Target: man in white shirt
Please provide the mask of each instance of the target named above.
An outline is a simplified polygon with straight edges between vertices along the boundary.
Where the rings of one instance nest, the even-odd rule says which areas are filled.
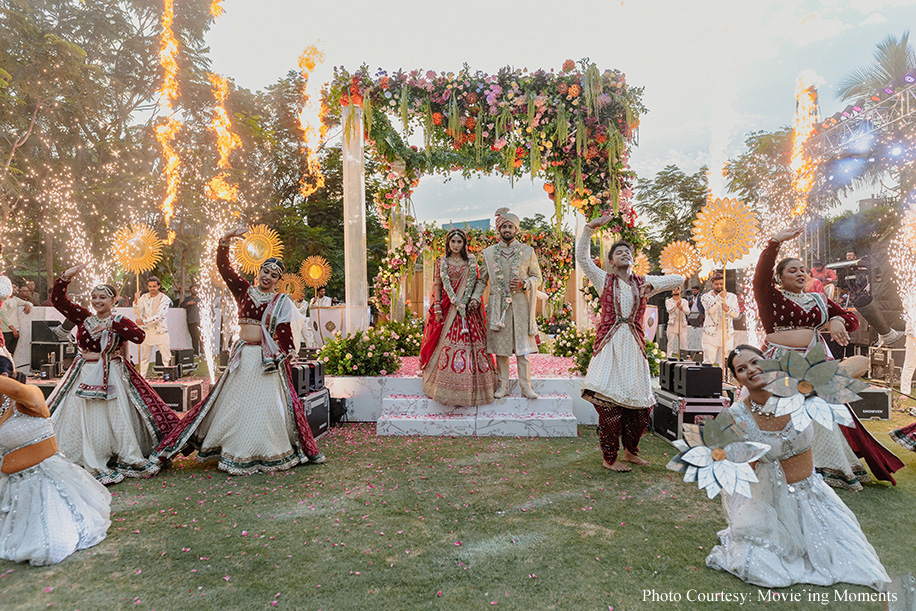
[[[672,297],[666,299],[665,304],[668,315],[668,319],[666,331],[667,337],[667,351],[668,355],[680,354],[681,351],[687,350],[687,342],[688,332],[687,315],[691,311],[687,301],[681,297],[681,288],[677,287],[672,290]]]
[[[912,322],[908,322],[906,326],[906,351],[901,376],[901,392],[908,395],[912,395],[912,384],[914,373],[916,373],[916,325]]]
[[[20,307],[25,314],[29,314],[32,304],[18,297],[18,286],[12,283],[12,295],[2,302],[2,306],[0,306],[0,324],[2,328],[3,337],[7,348],[11,354],[15,353],[16,348],[19,340],[21,327],[20,318]]]
[[[702,342],[702,346],[704,354],[704,362],[718,364],[724,368],[723,354],[728,353],[733,347],[735,334],[733,320],[740,315],[737,295],[726,293],[724,286],[724,276],[718,272],[714,275],[712,283],[713,289],[702,295],[701,299],[705,310],[704,332]],[[725,349],[723,353],[723,324],[725,324]]]
[[[168,296],[161,292],[161,283],[157,276],[150,276],[147,280],[148,292],[139,297],[137,303],[138,325],[145,331],[146,336],[139,349],[140,357],[140,372],[143,377],[147,377],[153,346],[157,349],[162,356],[163,365],[169,365],[171,361],[171,354],[167,323],[167,315],[171,302]]]

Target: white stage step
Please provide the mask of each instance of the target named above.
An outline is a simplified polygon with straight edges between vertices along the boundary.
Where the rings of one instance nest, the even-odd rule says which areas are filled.
[[[377,434],[382,435],[474,436],[575,437],[577,433],[577,420],[572,410],[572,398],[565,394],[543,394],[536,400],[529,400],[517,395],[511,395],[487,405],[476,407],[459,407],[444,405],[422,395],[391,394],[383,398],[381,414],[377,422]]]

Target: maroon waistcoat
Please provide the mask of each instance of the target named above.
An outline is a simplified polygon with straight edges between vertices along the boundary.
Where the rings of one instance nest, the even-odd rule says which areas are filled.
[[[616,275],[609,273],[606,277],[604,290],[600,300],[601,308],[601,318],[596,333],[596,337],[593,351],[595,355],[600,352],[618,330],[624,325],[628,326],[645,357],[644,322],[644,316],[647,302],[647,298],[641,296],[641,289],[645,282],[645,277],[630,274],[630,288],[632,292],[635,306],[632,310],[629,317],[625,318],[621,315],[619,296],[615,293],[616,281]]]

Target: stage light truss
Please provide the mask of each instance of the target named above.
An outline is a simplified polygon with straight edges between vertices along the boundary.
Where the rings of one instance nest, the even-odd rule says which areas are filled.
[[[844,119],[811,137],[806,145],[814,159],[829,159],[850,146],[855,141],[886,130],[890,128],[916,124],[916,84],[911,84],[905,88],[900,90],[871,106],[866,107],[859,113]]]

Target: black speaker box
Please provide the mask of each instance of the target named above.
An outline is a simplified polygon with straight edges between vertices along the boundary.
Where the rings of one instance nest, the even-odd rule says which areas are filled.
[[[675,365],[679,363],[685,363],[688,361],[680,361],[672,357],[660,362],[660,372],[659,379],[661,388],[666,391],[670,392],[674,392],[675,388]]]
[[[887,388],[875,386],[870,386],[869,388],[858,393],[862,399],[853,402],[849,404],[850,408],[860,420],[872,419],[889,420],[890,418],[892,401],[891,390]]]
[[[292,385],[297,396],[303,396],[309,392],[311,386],[310,382],[311,378],[311,368],[305,363],[297,363],[290,366]]]
[[[330,392],[326,389],[312,392],[300,397],[300,400],[313,436],[316,440],[326,434],[330,425]]]
[[[350,399],[346,398],[340,398],[330,397],[330,418],[331,424],[336,424],[346,419],[347,414],[350,406]]]
[[[58,360],[57,362],[44,364],[41,366],[41,370],[39,376],[42,380],[56,378],[60,376],[60,363]]]
[[[31,341],[34,343],[61,343],[61,340],[52,333],[51,329],[62,324],[60,321],[38,320],[31,320]]]
[[[317,360],[308,361],[307,364],[311,370],[310,381],[310,390],[317,391],[325,388],[324,379],[324,365],[323,361]]]
[[[171,350],[172,360],[172,365],[176,366],[180,365],[191,366],[195,365],[194,354],[192,349]],[[155,357],[155,363],[158,367],[163,365],[161,353],[157,350]]]
[[[190,409],[200,402],[203,397],[203,387],[201,382],[159,382],[151,381],[150,386],[173,411],[184,412]]]
[[[685,397],[716,397],[722,395],[722,368],[709,364],[699,364],[689,363],[679,363],[674,366],[675,374],[675,394]]]

